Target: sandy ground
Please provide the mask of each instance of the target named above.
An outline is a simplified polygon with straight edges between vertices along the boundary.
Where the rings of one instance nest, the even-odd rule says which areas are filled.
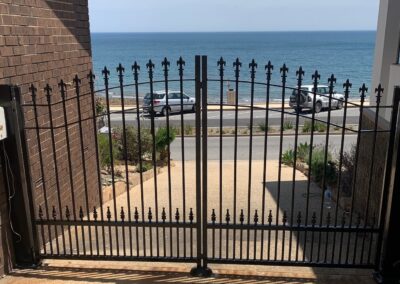
[[[321,190],[312,182],[307,195],[308,184],[306,176],[290,167],[282,166],[281,183],[277,182],[279,178],[278,161],[267,161],[267,171],[265,187],[263,183],[263,161],[253,161],[251,165],[251,188],[249,196],[249,161],[237,161],[236,217],[233,210],[235,197],[233,177],[234,165],[233,161],[224,161],[222,165],[222,177],[220,181],[220,165],[218,161],[208,161],[208,178],[207,217],[208,223],[212,222],[211,216],[214,208],[216,217],[216,223],[226,224],[227,209],[229,210],[230,224],[235,221],[240,224],[240,213],[243,208],[244,223],[254,223],[255,212],[257,211],[258,219],[257,223],[268,222],[268,214],[272,214],[272,224],[282,225],[285,214],[285,225],[296,225],[299,212],[301,216],[300,223],[304,224],[308,205],[308,222],[310,226],[312,213],[316,212],[316,224],[326,225],[327,213],[331,213],[331,225],[334,221],[334,207],[327,204],[321,204]],[[290,230],[209,229],[207,231],[208,244],[207,251],[209,258],[236,259],[259,259],[271,261],[290,260],[323,261],[339,261],[343,262],[347,259],[351,262],[367,262],[369,258],[373,259],[373,254],[369,255],[370,238],[366,235],[365,253],[360,254],[363,236],[346,233],[334,233],[290,232]],[[168,226],[161,228],[125,227],[114,227],[110,221],[111,226],[84,228],[84,233],[78,227],[80,254],[85,244],[85,251],[107,255],[134,256],[187,257],[192,259],[196,258],[196,228],[185,229],[180,226],[172,228]],[[155,192],[155,179],[149,179],[143,183],[143,191],[140,185],[132,187],[129,192],[130,197],[124,192],[104,205],[104,212],[109,206],[113,221],[116,210],[119,221],[121,208],[124,207],[125,220],[129,220],[127,208],[129,203],[133,220],[135,206],[138,210],[140,221],[142,217],[142,208],[147,222],[150,208],[152,213],[152,222],[156,222],[156,215],[161,223],[162,212],[165,207],[166,222],[177,223],[176,216],[177,209],[179,213],[178,223],[182,224],[184,215],[188,223],[190,208],[193,208],[195,223],[197,217],[195,208],[197,197],[196,193],[195,162],[185,162],[185,187],[182,186],[182,175],[183,169],[181,161],[175,161],[169,175],[168,167],[163,168],[156,178],[157,190]],[[78,253],[74,241],[70,244],[67,237],[66,253]],[[51,244],[55,250],[57,240],[61,244],[60,237]],[[72,227],[72,241],[75,232]],[[296,182],[292,183],[294,173]],[[126,187],[122,182],[119,186]],[[46,249],[50,250],[48,242]]]

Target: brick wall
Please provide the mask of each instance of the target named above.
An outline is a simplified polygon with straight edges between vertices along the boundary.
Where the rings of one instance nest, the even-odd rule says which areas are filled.
[[[84,183],[80,129],[82,126],[85,158],[85,167],[87,171],[88,201],[90,208],[98,202],[98,193],[93,128],[93,121],[88,119],[91,113],[91,98],[88,94],[89,88],[87,75],[92,67],[89,25],[87,0],[0,0],[0,84],[15,84],[21,88],[22,101],[27,104],[32,103],[29,88],[30,84],[34,84],[37,89],[37,104],[46,104],[47,102],[43,89],[48,82],[52,88],[52,101],[56,104],[52,105],[53,122],[56,127],[55,136],[57,163],[59,174],[59,186],[57,186],[53,151],[50,130],[46,129],[40,129],[43,164],[40,163],[37,137],[35,129],[26,131],[28,149],[30,157],[30,165],[36,208],[40,205],[45,209],[44,194],[46,190],[48,211],[50,216],[54,205],[59,219],[59,196],[61,200],[63,213],[67,204],[72,210],[70,175],[72,176],[76,207],[77,211],[81,205],[86,213],[86,196],[84,192]],[[58,84],[61,78],[66,82],[68,102],[66,107],[71,152],[72,173],[69,168],[62,103],[57,103],[61,100]],[[81,79],[81,113],[84,121],[81,126],[77,123],[78,111],[72,79],[77,74]],[[49,126],[49,115],[47,106],[37,107],[39,126],[44,127]],[[32,107],[24,106],[25,123],[27,127],[35,126],[34,112]],[[40,174],[42,166],[44,175]]]

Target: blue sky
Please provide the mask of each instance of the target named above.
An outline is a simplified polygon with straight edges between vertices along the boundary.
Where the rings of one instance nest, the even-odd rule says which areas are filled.
[[[379,0],[246,0],[112,0],[89,0],[91,32],[189,32],[212,31],[284,31],[319,30],[375,30],[377,21]]]

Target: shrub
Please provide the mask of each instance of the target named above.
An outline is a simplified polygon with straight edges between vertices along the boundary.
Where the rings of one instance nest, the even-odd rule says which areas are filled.
[[[159,157],[161,161],[165,161],[167,159],[168,155],[168,151],[167,146],[174,141],[175,137],[175,132],[173,128],[170,128],[169,130],[165,127],[159,127],[157,131],[155,137],[155,143],[156,149],[160,156],[161,157]]]
[[[107,134],[98,134],[97,136],[98,144],[98,148],[99,154],[98,152],[100,162],[100,166],[108,171],[110,171],[111,165],[111,159],[110,146],[108,136]],[[113,150],[112,148],[113,156],[114,158],[118,158],[120,155],[119,146],[115,143],[113,143]]]
[[[297,148],[297,161],[305,162],[308,158],[309,157],[310,145],[306,142],[304,143],[300,143]],[[293,149],[290,149],[285,151],[282,155],[282,163],[289,166],[293,166],[294,164],[294,157],[295,153]]]
[[[98,97],[96,97],[95,101],[96,111],[96,115],[101,115],[105,113],[106,106],[105,105],[102,98]]]
[[[303,133],[307,133],[311,132],[311,128],[312,124],[310,121],[305,121],[303,126],[302,131]]]
[[[287,150],[282,154],[282,163],[288,166],[293,166],[294,164],[294,151],[291,149]]]
[[[141,129],[140,135],[141,139],[140,146],[141,144],[141,158],[139,152],[139,144],[138,133],[137,128],[130,126],[125,128],[125,132],[127,141],[126,146],[127,146],[126,153],[125,157],[125,152],[123,148],[124,143],[123,139],[124,139],[122,128],[116,129],[114,135],[116,143],[120,149],[119,154],[120,152],[120,159],[125,159],[136,164],[139,160],[152,153],[152,137],[149,129]]]
[[[321,132],[325,132],[327,128],[325,123],[317,122],[315,122],[314,127],[314,131]]]
[[[315,121],[314,124],[314,131],[321,132],[325,132],[327,127],[325,123],[320,123],[322,122]],[[312,126],[312,122],[310,121],[305,121],[303,126],[302,131],[304,133],[310,133],[311,131]]]
[[[152,163],[143,161],[142,163],[142,167],[140,167],[140,164],[137,168],[137,171],[140,172],[145,172],[152,169],[153,167]]]
[[[185,135],[191,135],[193,132],[193,127],[190,125],[185,125],[185,127],[184,131]]]
[[[290,120],[285,120],[282,127],[283,131],[288,130],[294,129],[293,128],[293,122]]]
[[[342,163],[341,184],[341,189],[343,193],[343,197],[344,196],[348,197],[352,195],[352,191],[353,177],[355,165],[356,155],[356,146],[354,145],[353,144],[349,152],[344,152],[342,158]]]
[[[317,147],[313,152],[311,163],[311,174],[316,183],[321,183],[324,177],[325,165],[326,165],[325,181],[327,185],[336,183],[337,178],[337,174],[335,162],[333,161],[331,152],[328,149],[326,161],[325,158],[325,147]]]
[[[311,146],[306,142],[304,143],[299,143],[298,147],[297,148],[297,159],[303,162],[307,161],[307,160],[309,156]]]
[[[258,123],[258,129],[263,132],[269,132],[270,128],[269,126],[264,123],[260,123],[259,125]]]

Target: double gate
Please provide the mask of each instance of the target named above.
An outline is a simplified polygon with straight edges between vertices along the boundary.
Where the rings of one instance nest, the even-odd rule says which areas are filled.
[[[367,88],[354,89],[349,81],[337,85],[334,75],[330,76],[325,87],[320,85],[321,78],[316,70],[310,77],[300,67],[293,82],[288,79],[289,71],[286,65],[275,69],[271,63],[261,67],[253,60],[247,67],[237,59],[231,66],[222,58],[209,69],[207,56],[195,56],[193,79],[184,74],[185,62],[181,57],[174,65],[165,59],[157,66],[150,60],[143,69],[135,62],[130,75],[121,64],[116,68],[118,81],[114,84],[108,68],[102,70],[102,80],[90,73],[86,78],[75,77],[71,83],[62,81],[56,86],[31,86],[29,95],[20,106],[24,115],[24,148],[28,149],[26,157],[29,173],[28,183],[33,237],[32,248],[39,258],[196,262],[193,274],[209,275],[208,264],[215,263],[291,265],[374,268],[379,262],[385,213],[381,209],[387,197],[387,186],[383,186],[390,176],[386,156],[394,148],[398,105],[398,93],[392,107],[382,104],[383,91],[380,85],[367,103]],[[319,113],[300,108],[305,99],[311,109],[321,104],[324,110]],[[171,113],[174,107],[185,108],[189,103],[194,112]],[[171,89],[177,90],[179,101],[171,102]],[[146,93],[161,95],[145,96],[150,105],[143,108],[142,99]],[[308,80],[313,85],[312,92],[302,87]],[[392,124],[384,124],[382,117],[391,117]],[[266,79],[256,80],[257,69],[261,75]],[[295,111],[288,105],[289,100],[299,110]],[[180,96],[183,92],[196,100]],[[280,84],[272,84],[275,75]],[[139,80],[146,73],[147,81]],[[169,79],[176,73],[178,80]],[[320,87],[327,90],[319,95]]]

